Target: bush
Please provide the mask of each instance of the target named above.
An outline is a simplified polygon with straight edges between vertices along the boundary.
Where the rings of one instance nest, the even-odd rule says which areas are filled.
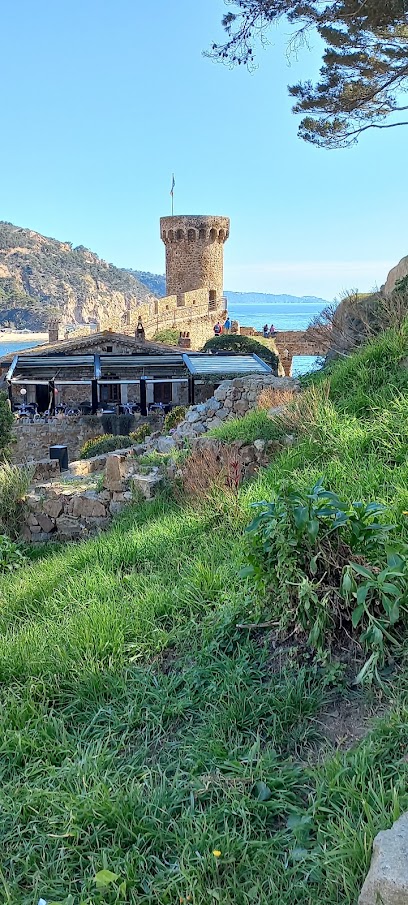
[[[165,329],[156,332],[153,338],[153,342],[158,342],[170,345],[178,345],[179,339],[179,331],[171,329]]]
[[[11,411],[8,398],[5,393],[0,393],[0,460],[6,458],[8,453],[8,449],[11,441],[12,427],[14,421],[14,417]]]
[[[206,436],[212,437],[226,443],[231,443],[235,441],[242,442],[248,444],[252,443],[257,439],[262,439],[266,441],[273,440],[277,440],[282,437],[285,431],[277,424],[276,420],[269,417],[264,409],[255,409],[242,416],[223,423],[222,425],[209,431]]]
[[[306,643],[321,656],[326,656],[334,643],[346,647],[350,637],[361,647],[366,660],[355,681],[380,678],[378,669],[399,645],[394,629],[404,611],[408,588],[408,567],[407,548],[399,542],[389,543],[391,526],[380,523],[385,511],[382,504],[355,502],[350,505],[323,487],[321,479],[309,492],[285,491],[278,494],[273,502],[254,504],[261,510],[249,526],[249,566],[240,573],[250,577],[264,601],[273,608],[274,625],[291,634],[307,633]]]
[[[132,446],[132,438],[128,435],[104,435],[104,436],[91,439],[84,444],[80,452],[80,459],[88,459],[94,456],[102,455],[109,452],[112,452],[118,449],[124,449]]]
[[[266,346],[250,337],[231,334],[232,335],[222,335],[211,339],[206,342],[203,348],[202,352],[215,351],[231,351],[243,354],[255,354],[270,366],[276,377],[278,373],[279,357],[276,353]]]
[[[5,462],[0,468],[0,532],[14,538],[18,536],[20,532],[25,512],[24,499],[30,484],[30,469],[19,467]]]
[[[10,538],[5,535],[0,535],[0,574],[3,574],[14,571],[24,565],[25,565],[27,561],[20,548]]]
[[[164,423],[164,430],[168,432],[176,427],[184,420],[185,416],[187,410],[185,406],[177,406],[165,416]]]
[[[133,443],[138,444],[143,442],[146,438],[146,437],[150,435],[152,431],[151,427],[149,423],[144,423],[138,427],[135,431],[130,432],[130,437]]]

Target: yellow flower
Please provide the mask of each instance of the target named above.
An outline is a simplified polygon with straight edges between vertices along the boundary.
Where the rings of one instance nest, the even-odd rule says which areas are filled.
[[[221,851],[219,850],[213,850],[213,852],[212,852],[215,858],[217,858],[221,857]]]

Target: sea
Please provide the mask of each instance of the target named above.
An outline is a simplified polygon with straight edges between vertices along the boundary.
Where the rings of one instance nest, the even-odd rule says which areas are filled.
[[[228,311],[232,320],[236,319],[243,325],[252,326],[262,331],[264,324],[273,324],[277,331],[282,330],[305,330],[311,322],[328,303],[320,299],[314,299],[310,301],[276,302],[272,301],[244,302],[237,302],[234,298],[234,294],[225,293],[229,300]],[[294,356],[293,361],[292,372],[294,376],[299,376],[316,369],[319,365],[320,359],[312,356]]]
[[[237,319],[241,324],[253,326],[261,331],[265,323],[273,324],[277,330],[305,330],[312,320],[322,309],[322,300],[318,299],[312,301],[296,302],[269,302],[260,301],[256,303],[238,302],[233,299],[233,293],[229,307],[229,314],[232,319]],[[311,356],[296,356],[293,360],[293,376],[300,376],[318,367],[319,359]],[[31,347],[40,344],[27,341],[0,341],[0,356],[4,356],[14,351]]]

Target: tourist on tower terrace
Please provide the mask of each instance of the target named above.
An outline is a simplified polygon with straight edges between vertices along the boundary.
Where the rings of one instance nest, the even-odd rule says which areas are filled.
[[[227,317],[224,323],[223,328],[223,332],[227,333],[228,334],[230,333],[231,325],[231,321],[228,314],[227,313]]]

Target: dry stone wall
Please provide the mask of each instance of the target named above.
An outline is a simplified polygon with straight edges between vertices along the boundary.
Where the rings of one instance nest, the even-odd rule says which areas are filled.
[[[229,420],[242,416],[256,407],[261,393],[265,390],[270,390],[277,395],[277,404],[279,404],[279,395],[282,391],[296,393],[300,387],[298,381],[292,378],[281,378],[270,375],[253,375],[248,377],[223,381],[215,391],[213,396],[206,401],[190,407],[184,421],[179,425],[174,433],[176,441],[193,438],[199,436]]]

